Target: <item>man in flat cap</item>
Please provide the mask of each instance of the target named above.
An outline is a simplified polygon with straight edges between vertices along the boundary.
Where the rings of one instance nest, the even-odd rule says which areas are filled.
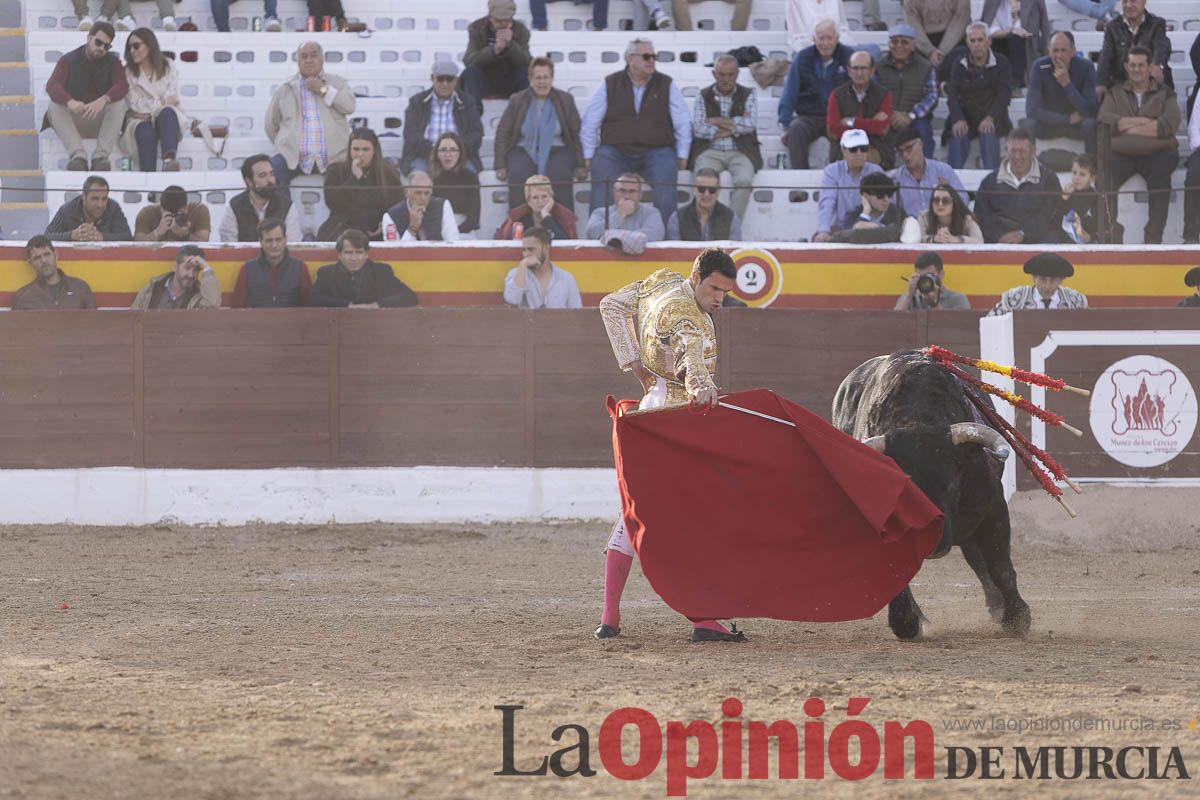
[[[1191,268],[1186,274],[1184,281],[1186,286],[1195,287],[1195,293],[1191,295],[1178,303],[1179,307],[1187,307],[1200,308],[1200,266]]]
[[[468,43],[463,59],[465,66],[461,80],[463,91],[482,115],[482,99],[486,96],[507,99],[513,94],[529,87],[527,71],[530,60],[529,48],[530,30],[521,22],[515,20],[516,4],[513,0],[488,0],[488,16],[473,21],[468,28]]]
[[[988,312],[988,316],[1000,315],[1017,310],[1050,309],[1079,309],[1088,307],[1087,298],[1082,293],[1061,285],[1064,279],[1073,276],[1074,269],[1070,262],[1056,253],[1041,253],[1029,259],[1024,266],[1024,273],[1035,276],[1032,284],[1007,290],[993,309]]]
[[[879,61],[876,68],[876,79],[892,96],[890,129],[883,143],[890,150],[894,150],[899,135],[911,128],[919,134],[926,157],[932,158],[934,151],[932,124],[933,113],[938,101],[938,83],[935,68],[928,59],[916,52],[916,32],[909,24],[902,23],[889,27],[889,50]]]
[[[433,66],[431,76],[431,88],[412,96],[406,109],[403,130],[404,139],[400,167],[405,176],[414,171],[427,172],[429,168],[429,152],[442,133],[450,132],[457,133],[462,140],[468,162],[467,168],[477,173],[483,169],[479,154],[483,138],[483,128],[480,114],[462,91],[457,90],[458,66],[452,61],[441,57]]]

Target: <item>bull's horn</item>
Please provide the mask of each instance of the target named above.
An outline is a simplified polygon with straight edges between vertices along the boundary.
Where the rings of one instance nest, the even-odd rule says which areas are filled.
[[[862,441],[862,443],[882,454],[885,450],[886,442],[886,437],[882,435],[871,437]]]
[[[1009,454],[1008,442],[998,432],[987,426],[976,423],[957,423],[950,426],[950,432],[953,444],[977,444],[983,446],[988,452],[999,460],[1005,460]]]

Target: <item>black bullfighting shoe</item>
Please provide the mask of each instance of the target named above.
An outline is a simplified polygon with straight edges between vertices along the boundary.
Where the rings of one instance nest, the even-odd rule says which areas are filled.
[[[617,637],[620,632],[620,627],[615,628],[607,624],[602,624],[594,631],[594,637],[598,640]]]
[[[693,628],[691,634],[691,643],[700,643],[721,641],[730,642],[747,642],[748,640],[744,632],[738,630],[736,624],[732,624],[730,632],[725,632],[717,631],[706,628]]]

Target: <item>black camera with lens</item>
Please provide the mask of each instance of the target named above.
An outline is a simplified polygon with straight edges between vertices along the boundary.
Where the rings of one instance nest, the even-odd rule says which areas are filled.
[[[929,274],[922,274],[919,278],[916,285],[917,290],[924,295],[932,292],[939,286],[939,282],[936,276]]]

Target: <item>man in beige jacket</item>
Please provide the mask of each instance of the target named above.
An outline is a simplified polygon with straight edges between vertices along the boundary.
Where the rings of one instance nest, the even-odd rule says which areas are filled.
[[[181,247],[176,254],[173,270],[153,278],[141,288],[131,306],[133,310],[188,309],[220,308],[221,303],[221,292],[218,280],[203,256],[203,251],[195,245],[188,244]]]
[[[287,186],[294,175],[324,173],[329,163],[344,159],[347,150],[349,134],[348,116],[356,109],[355,97],[345,79],[325,72],[322,47],[315,42],[307,41],[297,48],[298,75],[279,86],[271,100],[266,113],[265,130],[278,152],[271,160],[279,186]]]

